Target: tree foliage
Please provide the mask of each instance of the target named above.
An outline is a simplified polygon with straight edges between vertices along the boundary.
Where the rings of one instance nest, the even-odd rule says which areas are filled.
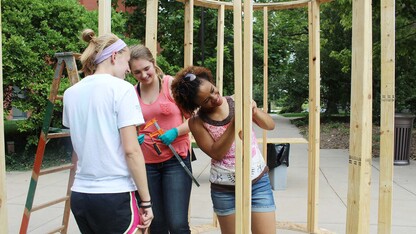
[[[161,50],[158,56],[158,64],[165,73],[173,75],[177,73],[183,66],[184,62],[184,4],[173,0],[159,1],[158,22],[158,43],[160,43]],[[200,7],[194,7],[194,28],[193,33],[194,41],[193,45],[194,49],[193,65],[207,66],[215,76],[216,70],[217,16],[217,10],[213,9],[207,9]],[[225,21],[224,65],[224,94],[232,94],[234,83],[233,60],[233,53],[232,12],[226,10]],[[146,20],[146,0],[125,0],[126,6],[135,7],[134,13],[128,16],[127,25],[131,37],[144,41]]]
[[[89,12],[75,0],[52,0],[48,1],[36,0],[3,0],[1,5],[2,19],[3,63],[3,89],[14,86],[15,94],[12,98],[11,106],[6,106],[5,113],[13,106],[23,111],[31,113],[27,121],[19,121],[19,131],[28,135],[29,144],[36,144],[39,131],[43,121],[45,109],[52,82],[56,60],[54,56],[56,52],[81,52],[86,46],[79,37],[84,28],[90,28],[97,32],[98,12]],[[113,13],[113,32],[124,32],[125,19],[122,15]],[[58,102],[54,112],[53,125],[60,126],[62,108]],[[62,92],[69,84],[64,82],[67,79],[64,78],[60,88]]]
[[[400,0],[396,2],[396,73],[396,106],[397,111],[401,111],[408,108],[411,112],[416,113],[416,37],[416,6],[412,0]]]
[[[276,11],[269,11],[268,16],[269,47],[268,72],[269,102],[277,102],[282,106],[283,111],[298,112],[302,110],[302,106],[308,99],[308,61],[309,57],[308,40],[308,15],[307,8]],[[351,86],[351,50],[352,28],[352,0],[337,0],[321,5],[320,19],[321,53],[321,104],[328,114],[338,113],[340,109],[348,113],[350,104]],[[396,105],[398,110],[405,109],[416,111],[415,81],[416,77],[415,72],[416,26],[415,18],[416,8],[411,0],[396,0]],[[159,57],[163,60],[163,64],[169,71],[173,72],[183,66],[183,22],[184,4],[172,0],[167,1],[159,1],[158,36],[163,51]],[[209,67],[215,75],[216,68],[217,10],[194,7],[194,64]],[[263,89],[263,11],[255,11],[253,29],[253,97],[261,106]],[[378,116],[380,103],[380,5],[379,1],[373,1],[373,64],[374,116]],[[224,60],[224,94],[230,94],[234,92],[233,25],[232,11],[226,11],[225,17]],[[144,38],[145,28],[146,0],[125,0],[129,4],[138,8],[129,18],[129,28],[132,35]],[[255,2],[271,2],[263,0]]]
[[[80,52],[85,46],[79,38],[80,32],[85,28],[97,29],[97,11],[88,12],[74,0],[53,0],[49,1],[33,0],[2,0],[2,6],[4,90],[14,85],[19,88],[14,91],[21,91],[13,98],[13,106],[25,111],[33,111],[30,118],[19,130],[37,132],[42,122],[44,109],[49,91],[55,63],[54,56],[55,52],[70,51]],[[306,8],[268,12],[268,48],[269,102],[276,102],[287,112],[297,112],[302,110],[302,106],[308,99],[308,62],[309,56],[308,43],[308,14]],[[337,0],[321,5],[320,19],[321,47],[321,103],[328,113],[337,113],[340,109],[348,112],[351,92],[351,48],[352,26],[352,0]],[[416,8],[412,0],[396,0],[396,104],[397,110],[407,109],[416,112],[416,69],[416,17]],[[173,0],[159,1],[158,28],[158,39],[161,49],[157,64],[168,74],[173,75],[183,67],[184,53],[184,3]],[[217,50],[217,10],[194,7],[194,58],[193,64],[209,67],[216,74]],[[145,39],[146,12],[147,0],[125,0],[126,6],[136,7],[132,14],[112,13],[112,31],[132,44]],[[263,11],[255,11],[253,17],[253,97],[261,107],[263,99]],[[225,96],[234,93],[234,69],[233,12],[226,9],[225,15],[224,62],[223,85]],[[380,105],[380,3],[373,0],[373,71],[374,109],[376,118]]]
[[[183,65],[184,58],[183,53],[184,49],[183,44],[184,26],[184,8],[182,3],[172,0],[165,1],[159,1],[158,26],[157,38],[161,48],[161,55],[163,58],[158,58],[159,62],[158,63],[164,72],[168,74],[176,73]],[[146,17],[146,0],[126,0],[124,5],[135,8],[134,13],[127,15],[127,30],[129,37],[137,39],[145,43]],[[168,60],[164,58],[169,58]]]
[[[323,99],[329,101],[328,108],[331,102],[335,102],[339,106],[344,108],[349,106],[349,97],[351,90],[350,84],[351,70],[351,48],[352,26],[352,2],[349,0],[340,0],[323,5],[321,21],[322,37],[326,41],[322,45],[322,49],[321,53],[323,64],[321,68],[322,72],[322,81],[324,90],[328,88],[324,93]],[[396,43],[395,47],[396,51],[395,69],[396,103],[396,111],[408,110],[412,112],[416,112],[416,76],[414,68],[416,64],[416,19],[414,16],[416,13],[416,7],[408,0],[397,0],[395,16],[396,18]],[[380,112],[381,64],[381,24],[381,6],[379,1],[373,1],[372,8],[373,63],[373,107],[374,111],[373,115],[377,121],[379,117]],[[331,80],[332,88],[325,80]],[[328,62],[324,61],[329,54]],[[342,92],[337,92],[337,90],[342,90]]]

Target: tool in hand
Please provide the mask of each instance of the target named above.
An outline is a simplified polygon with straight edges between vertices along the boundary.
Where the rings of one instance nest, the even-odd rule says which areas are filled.
[[[182,159],[178,154],[171,144],[168,145],[168,146],[173,153],[176,158],[187,173],[198,187],[200,186],[200,185],[196,179],[194,177],[191,172],[184,163]],[[152,139],[155,136],[159,136],[163,134],[164,132],[164,130],[160,128],[155,118],[153,118],[147,122],[144,128],[145,129],[152,125],[154,125],[155,126],[157,130],[154,132],[150,134],[149,134]]]
[[[151,140],[152,140],[154,149],[155,149],[159,156],[161,153],[162,153],[156,142],[153,140],[153,135],[154,137],[153,133],[151,134],[147,134],[149,135]]]

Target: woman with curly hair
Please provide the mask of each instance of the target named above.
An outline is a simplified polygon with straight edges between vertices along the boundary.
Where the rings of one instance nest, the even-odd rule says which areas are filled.
[[[217,214],[222,234],[235,233],[235,163],[236,159],[235,140],[234,101],[232,96],[221,96],[217,88],[213,83],[211,71],[203,67],[190,66],[177,73],[172,85],[172,91],[174,99],[183,112],[193,116],[189,120],[189,128],[201,150],[212,158],[210,171],[211,195],[214,211]],[[252,195],[251,207],[252,213],[252,233],[259,234],[275,233],[275,205],[268,174],[268,168],[259,149],[253,129],[252,131],[252,152],[251,165]],[[252,110],[253,122],[263,129],[274,130],[275,122],[268,114],[257,108],[256,103],[252,100]]]

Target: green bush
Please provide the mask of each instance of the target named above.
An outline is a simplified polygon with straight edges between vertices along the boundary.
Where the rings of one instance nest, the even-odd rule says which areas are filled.
[[[13,86],[18,87],[19,92],[14,92],[12,96],[12,103],[3,110],[6,115],[12,106],[31,114],[27,120],[7,123],[15,130],[6,132],[6,140],[13,138],[15,142],[16,154],[6,156],[6,163],[9,165],[14,163],[23,165],[25,161],[33,161],[35,150],[43,120],[53,78],[56,60],[54,56],[56,52],[72,52],[81,53],[87,45],[80,38],[81,32],[86,28],[90,28],[98,33],[98,11],[88,11],[76,0],[6,0],[1,3],[2,19],[3,66],[3,89]],[[112,28],[114,33],[125,39],[124,33],[126,32],[124,14],[112,12]],[[61,128],[62,103],[58,101],[55,107],[51,126]],[[68,85],[67,79],[62,79],[60,87],[60,95]],[[126,39],[127,44],[138,43],[133,39]],[[54,151],[58,153],[61,147],[58,143]],[[50,142],[47,147],[55,147]]]
[[[36,152],[36,146],[32,145],[28,146],[27,141],[27,135],[19,132],[17,125],[21,122],[24,122],[28,120],[10,120],[4,122],[6,163],[7,170],[27,170],[32,168]],[[69,137],[65,138],[53,139],[48,142],[46,147],[42,166],[45,167],[60,165],[64,163],[69,163],[72,151],[72,146]]]

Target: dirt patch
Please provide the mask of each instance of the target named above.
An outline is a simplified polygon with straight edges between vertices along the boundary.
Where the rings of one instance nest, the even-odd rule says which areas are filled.
[[[321,123],[321,127],[320,138],[321,136],[320,147],[322,149],[349,149],[349,123]],[[373,140],[372,153],[373,157],[379,157],[380,151],[380,147],[379,143],[380,135],[379,137],[380,128],[377,126],[373,126]],[[416,160],[416,129],[413,129],[412,133],[411,144],[411,149],[409,157],[411,159]],[[299,127],[301,134],[307,137],[308,125],[300,126]]]

